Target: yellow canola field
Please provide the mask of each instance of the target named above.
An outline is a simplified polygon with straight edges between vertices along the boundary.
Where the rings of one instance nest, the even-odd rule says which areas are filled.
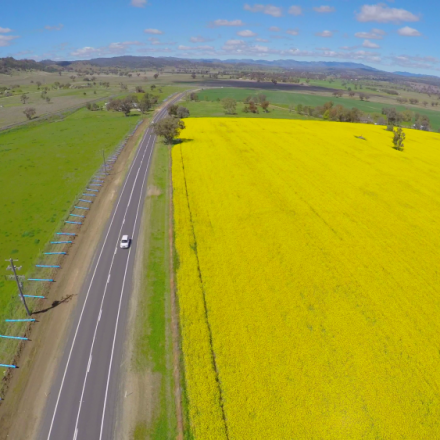
[[[186,384],[191,431],[196,440],[223,439],[279,440],[440,439],[440,135],[408,130],[404,153],[392,149],[392,134],[377,126],[356,124],[306,121],[207,118],[185,120],[184,142],[173,147],[173,168],[175,243],[178,256],[177,278]]]

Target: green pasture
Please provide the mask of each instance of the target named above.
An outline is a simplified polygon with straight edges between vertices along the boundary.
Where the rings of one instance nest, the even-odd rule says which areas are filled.
[[[179,104],[189,109],[191,117],[239,117],[254,118],[299,119],[309,119],[316,120],[314,118],[288,111],[287,109],[270,106],[267,113],[259,109],[261,111],[257,114],[251,113],[245,113],[243,110],[244,104],[240,102],[237,103],[236,114],[232,115],[225,114],[224,109],[220,102],[214,101],[200,101],[196,102],[192,101],[193,102],[183,102]]]
[[[229,88],[223,88],[209,89],[203,90],[198,93],[199,97],[202,101],[216,101],[225,97],[230,97],[242,102],[248,96],[253,96],[260,93],[265,95],[270,103],[287,108],[291,105],[295,106],[299,104],[315,107],[322,105],[328,101],[332,101],[336,104],[340,104],[348,108],[357,108],[365,113],[374,114],[380,114],[383,107],[395,107],[399,112],[407,109],[420,114],[427,115],[430,119],[432,128],[437,131],[440,127],[440,111],[411,106],[393,105],[367,101],[362,101],[352,98],[340,98],[311,94],[280,91],[275,91],[256,89],[251,89]],[[190,116],[198,116],[195,109]],[[236,107],[240,109],[240,104]]]
[[[2,260],[12,257],[19,260],[16,265],[22,266],[21,275],[32,273],[36,261],[48,263],[41,254],[46,244],[53,238],[75,201],[103,160],[102,151],[109,155],[133,128],[139,120],[139,114],[127,117],[120,113],[102,111],[96,112],[81,109],[63,119],[30,125],[0,133],[0,219],[0,247]],[[15,315],[18,307],[21,314],[22,310],[16,294],[17,289],[14,281],[7,281],[0,276],[0,331],[5,317],[11,318]],[[0,354],[4,354],[6,341],[1,341],[0,346]],[[5,270],[8,263],[4,262],[1,276],[9,273]],[[29,282],[25,283],[25,291],[30,287]]]

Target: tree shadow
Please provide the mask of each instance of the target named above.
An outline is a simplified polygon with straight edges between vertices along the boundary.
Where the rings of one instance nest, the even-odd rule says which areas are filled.
[[[68,302],[72,299],[73,295],[74,294],[71,294],[63,298],[59,301],[57,300],[52,302],[52,303],[51,307],[35,312],[32,313],[32,315],[35,315],[48,312],[50,310],[64,303]]]
[[[195,139],[180,138],[178,139],[174,139],[173,141],[173,145],[189,142],[191,142]]]

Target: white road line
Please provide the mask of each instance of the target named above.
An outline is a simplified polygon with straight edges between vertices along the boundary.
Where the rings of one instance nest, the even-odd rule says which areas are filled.
[[[122,300],[124,294],[126,278],[129,263],[131,254],[131,248],[130,248],[125,269],[120,299],[119,301],[117,317],[115,327],[110,360],[106,386],[105,398],[104,401],[102,418],[101,423],[100,435],[99,440],[102,440],[105,415],[109,384],[111,375],[112,367],[112,363],[114,354],[115,344],[117,333]],[[150,153],[147,166],[143,180],[135,219],[132,236],[134,236],[135,231],[142,199],[142,189],[144,188],[146,177],[147,177],[153,149],[154,149],[154,143],[157,137],[154,137],[153,146],[150,151]]]
[[[52,432],[61,394],[64,387],[64,385],[73,350],[82,320],[84,312],[95,276],[110,232],[127,184],[146,138],[146,137],[150,135],[150,126],[145,132],[137,152],[133,160],[127,175],[116,206],[100,251],[86,295],[77,326],[76,327],[73,340],[70,349],[59,390],[47,438],[49,440]],[[108,388],[108,381],[105,396],[103,416],[102,423],[104,419],[107,396]],[[157,117],[159,119],[166,109],[165,108],[159,112],[156,118],[152,118],[155,122]],[[142,158],[144,158],[149,143],[148,141]],[[109,376],[110,378],[111,364],[113,356],[113,349],[112,351]],[[78,433],[78,427],[75,430],[75,440]],[[154,142],[149,155],[151,159],[151,152],[154,147]],[[118,309],[117,323],[119,319],[119,311]],[[100,319],[102,310],[101,308],[99,319]],[[102,435],[102,424],[101,426],[101,437]],[[129,252],[128,258],[130,255],[130,250]],[[124,277],[124,284],[125,282],[125,275]],[[154,137],[155,142],[156,137]]]
[[[76,440],[77,438],[78,433],[78,429],[76,429],[74,435],[73,440]]]
[[[100,309],[99,316],[98,317],[98,321],[100,321],[102,313],[102,309]]]
[[[85,308],[89,295],[96,273],[98,267],[101,259],[102,254],[110,232],[113,222],[118,211],[118,207],[123,195],[131,173],[133,169],[138,156],[140,154],[141,148],[139,148],[133,161],[131,165],[122,189],[110,223],[103,243],[101,249],[86,295],[74,336],[63,375],[52,418],[47,439],[49,440],[51,435],[56,414],[58,407],[61,394],[63,388],[73,349],[82,319]]]
[[[107,285],[110,281],[111,273],[110,275],[109,273],[107,280]]]
[[[75,428],[77,428],[82,406],[89,370],[87,369],[84,379],[77,415],[76,419]],[[131,189],[129,200],[126,206],[125,213],[124,215],[126,215],[130,206],[130,202],[135,188],[139,173],[138,171],[137,173]],[[100,319],[99,320],[99,316],[96,322],[95,328],[89,355],[91,358],[94,347],[98,328]],[[110,274],[109,274],[107,282],[105,286],[103,295],[101,301],[100,310],[102,309],[104,301],[106,296]],[[109,273],[112,270],[115,258],[115,255],[113,255],[110,266]],[[121,226],[118,234],[118,238],[121,235],[122,225]],[[147,149],[150,142],[151,141],[147,141]]]
[[[92,355],[90,355],[87,368],[87,372],[91,371],[90,370],[90,366],[92,361]]]

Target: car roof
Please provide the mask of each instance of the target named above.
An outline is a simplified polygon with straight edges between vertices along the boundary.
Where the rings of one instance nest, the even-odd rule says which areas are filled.
[[[128,240],[128,235],[123,235],[122,238],[122,240]]]

